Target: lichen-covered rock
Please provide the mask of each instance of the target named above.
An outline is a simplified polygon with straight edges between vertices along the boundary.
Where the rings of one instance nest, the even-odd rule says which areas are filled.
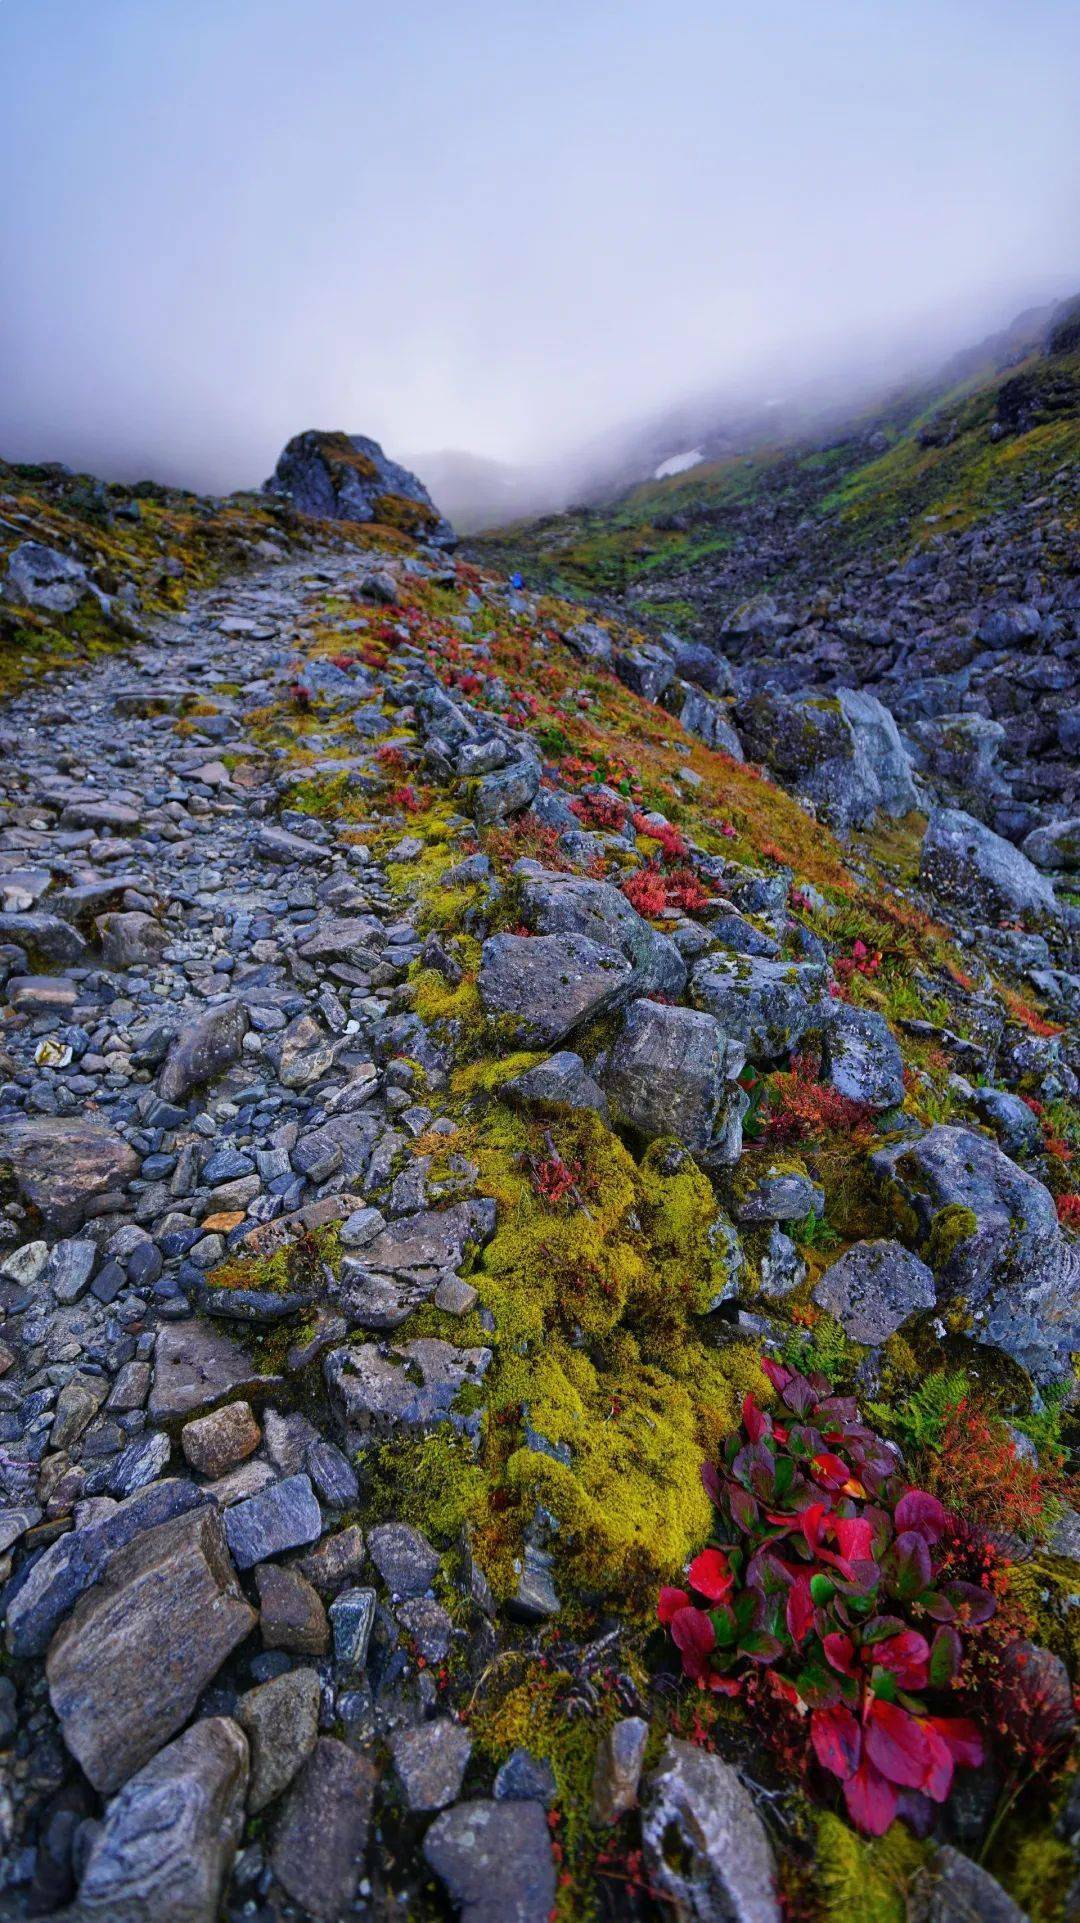
[[[249,1813],[256,1814],[281,1795],[312,1751],[317,1740],[321,1687],[317,1670],[298,1667],[246,1691],[237,1705],[236,1716],[250,1743],[251,1769],[247,1798]]]
[[[248,1744],[236,1721],[216,1716],[197,1722],[131,1777],[110,1804],[92,1839],[75,1906],[65,1913],[70,1923],[215,1923],[243,1825],[245,1792],[248,1776]]]
[[[1011,919],[1018,916],[1053,917],[1058,909],[1053,887],[1023,852],[970,815],[958,809],[938,808],[931,812],[921,849],[920,874],[922,881],[945,903],[982,919]]]
[[[723,953],[705,955],[693,966],[690,991],[696,1006],[715,1016],[727,1037],[742,1044],[751,1061],[765,1061],[789,1055],[809,1028],[826,982],[826,969],[818,963],[795,963]]]
[[[642,1837],[652,1882],[676,1905],[677,1913],[696,1923],[780,1923],[781,1911],[777,1893],[775,1860],[768,1834],[736,1770],[718,1756],[685,1741],[669,1738],[659,1765],[645,1780],[642,1801]]]
[[[814,1301],[838,1321],[846,1334],[853,1341],[874,1347],[884,1342],[914,1313],[934,1308],[936,1300],[934,1277],[927,1265],[894,1240],[858,1242],[826,1270],[814,1290]]]
[[[838,1001],[827,1004],[818,1020],[822,1044],[822,1078],[845,1098],[877,1110],[886,1110],[902,1102],[904,1093],[903,1062],[899,1046],[884,1018],[874,1010],[863,1009]]]
[[[869,691],[841,688],[828,695],[788,695],[775,688],[757,690],[738,704],[735,715],[744,744],[755,758],[765,762],[785,785],[793,786],[815,803],[822,816],[839,831],[870,825],[878,811],[901,818],[919,804],[909,758],[892,715]]]
[[[425,1835],[423,1851],[429,1865],[442,1881],[465,1923],[548,1923],[556,1891],[556,1876],[545,1809],[540,1802],[511,1800],[497,1801],[480,1800],[460,1803],[437,1817]]]
[[[605,1011],[627,996],[632,976],[630,965],[614,947],[601,947],[584,936],[572,934],[529,937],[498,933],[483,944],[478,986],[481,1000],[489,1015],[509,1018],[523,1044],[539,1047],[557,1044],[588,1019]]]
[[[681,996],[687,981],[686,965],[672,939],[656,930],[634,908],[620,890],[609,883],[580,876],[547,874],[525,877],[521,890],[522,919],[539,935],[578,935],[621,954],[634,972],[625,986],[625,997],[658,993],[674,998]]]
[[[706,1153],[718,1146],[721,1160],[736,1162],[741,1148],[741,1118],[748,1102],[744,1092],[732,1086],[746,1059],[742,1044],[729,1038],[714,1016],[679,1006],[671,1007],[642,997],[625,1012],[619,1033],[598,1070],[614,1119],[647,1140],[672,1134],[691,1149]]]
[[[1032,831],[1023,842],[1023,854],[1041,869],[1075,872],[1080,868],[1080,817],[1052,821]]]
[[[934,1270],[939,1304],[960,1309],[971,1337],[999,1347],[1019,1361],[1038,1381],[1054,1380],[1067,1369],[1069,1354],[1080,1345],[1080,1251],[1062,1235],[1052,1195],[1035,1177],[1016,1166],[990,1139],[955,1126],[939,1125],[915,1142],[892,1144],[870,1157],[901,1236]]]
[[[384,1350],[373,1344],[335,1349],[325,1357],[324,1374],[332,1402],[355,1447],[393,1432],[421,1432],[451,1419],[455,1399],[467,1384],[478,1384],[493,1359],[489,1348],[459,1349],[435,1338],[423,1338]]]
[[[388,458],[377,442],[363,436],[334,431],[309,430],[290,439],[280,456],[273,476],[264,484],[267,492],[287,497],[298,513],[323,518],[343,519],[363,523],[377,520],[413,533],[434,546],[448,548],[457,544],[451,525],[439,515],[422,483],[408,470]]]
[[[459,1793],[472,1748],[471,1740],[466,1730],[445,1716],[415,1728],[399,1730],[390,1739],[395,1771],[401,1784],[407,1808],[414,1811],[430,1811],[442,1809],[453,1802]]]
[[[746,1169],[740,1169],[733,1184],[733,1212],[739,1221],[751,1224],[802,1221],[812,1214],[819,1216],[824,1213],[825,1199],[823,1189],[812,1180],[802,1163],[769,1161]]]
[[[508,1101],[524,1110],[541,1112],[561,1109],[593,1110],[604,1120],[609,1119],[606,1096],[579,1056],[571,1051],[560,1051],[504,1085],[502,1092]]]

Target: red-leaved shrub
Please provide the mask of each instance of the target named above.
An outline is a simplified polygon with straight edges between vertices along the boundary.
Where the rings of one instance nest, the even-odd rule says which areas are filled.
[[[702,1688],[739,1695],[749,1677],[766,1673],[780,1702],[802,1710],[803,1741],[822,1770],[839,1779],[850,1819],[867,1834],[882,1834],[900,1813],[918,1823],[948,1795],[956,1766],[976,1767],[983,1759],[982,1732],[969,1717],[946,1714],[963,1655],[965,1635],[993,1617],[996,1599],[981,1583],[950,1579],[943,1542],[949,1519],[937,1496],[907,1485],[898,1452],[862,1423],[853,1399],[834,1395],[823,1377],[805,1377],[767,1359],[763,1365],[781,1400],[774,1415],[747,1396],[740,1430],[728,1439],[720,1463],[703,1466],[703,1480],[717,1512],[717,1538],[688,1567],[690,1590],[662,1589],[657,1610],[680,1652],[684,1673]]]

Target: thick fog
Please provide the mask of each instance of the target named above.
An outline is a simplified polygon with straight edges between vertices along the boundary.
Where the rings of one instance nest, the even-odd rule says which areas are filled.
[[[757,395],[813,372],[948,350],[1004,322],[1015,308],[1074,292],[1080,280],[1076,101],[1080,96],[1080,12],[1071,0],[820,0],[758,0],[753,8],[717,0],[516,0],[417,0],[409,7],[335,0],[0,0],[0,453],[13,459],[62,459],[120,479],[147,474],[217,491],[260,481],[288,435],[310,425],[370,433],[401,457],[449,447],[508,464],[545,464],[697,391]]]

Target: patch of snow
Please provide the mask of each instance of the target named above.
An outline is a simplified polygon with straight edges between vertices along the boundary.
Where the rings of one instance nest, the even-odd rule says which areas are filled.
[[[705,458],[702,448],[696,448],[669,457],[654,470],[654,478],[660,480],[674,476],[685,471],[700,463]]]

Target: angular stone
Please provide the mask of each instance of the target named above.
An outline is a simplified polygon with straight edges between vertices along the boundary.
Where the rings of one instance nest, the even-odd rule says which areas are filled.
[[[0,912],[0,943],[16,944],[27,953],[35,964],[75,965],[88,959],[87,944],[70,922],[52,914],[37,912],[15,914]]]
[[[181,1432],[181,1444],[186,1461],[200,1474],[209,1478],[221,1476],[253,1453],[259,1444],[261,1432],[247,1401],[237,1401],[185,1424]]]
[[[801,1221],[811,1214],[822,1215],[824,1208],[824,1192],[798,1163],[770,1164],[753,1168],[744,1178],[741,1169],[733,1201],[733,1213],[740,1222],[755,1223]]]
[[[482,1002],[489,1014],[508,1018],[525,1046],[545,1047],[557,1043],[579,1025],[625,998],[633,972],[621,953],[577,935],[523,936],[497,933],[483,945],[478,985]]]
[[[79,1299],[89,1285],[98,1254],[97,1245],[90,1240],[64,1239],[54,1244],[45,1269],[45,1279],[57,1301],[68,1305]]]
[[[717,1018],[725,1035],[743,1045],[751,1061],[764,1061],[786,1056],[796,1047],[811,1023],[825,985],[826,969],[818,963],[795,963],[714,952],[703,957],[692,969],[691,992],[695,1004]]]
[[[8,556],[3,588],[4,597],[14,602],[58,614],[70,613],[89,590],[86,566],[70,556],[37,541],[22,541],[13,548]]]
[[[571,1051],[562,1051],[503,1085],[501,1093],[513,1105],[524,1110],[594,1110],[604,1121],[608,1119],[607,1099],[579,1056]]]
[[[348,1677],[356,1678],[364,1667],[376,1612],[376,1594],[372,1588],[355,1587],[342,1590],[329,1607],[329,1615],[333,1635],[335,1662]]]
[[[672,939],[658,931],[636,911],[621,890],[609,883],[585,877],[548,874],[525,877],[521,889],[522,912],[526,925],[542,936],[575,935],[585,937],[600,947],[615,949],[631,966],[633,973],[627,985],[627,996],[660,993],[675,999],[683,993],[687,978],[686,964]]]
[[[258,1374],[244,1350],[232,1338],[203,1322],[191,1320],[167,1324],[159,1329],[156,1340],[153,1384],[148,1403],[150,1417],[161,1422],[196,1416],[238,1392],[265,1390],[272,1379]]]
[[[982,919],[1012,919],[1028,915],[1052,917],[1058,912],[1053,887],[1021,851],[963,810],[940,808],[931,812],[920,855],[920,878],[945,902]]]
[[[718,1756],[689,1743],[669,1738],[659,1767],[646,1779],[642,1811],[642,1838],[652,1881],[675,1905],[679,1914],[706,1923],[780,1923],[781,1911],[776,1888],[776,1868],[772,1846],[761,1819],[736,1770]]]
[[[484,825],[507,819],[527,808],[536,796],[540,781],[540,765],[535,759],[523,757],[512,761],[508,765],[477,780],[470,792],[468,804],[477,823]]]
[[[444,1716],[431,1722],[400,1730],[391,1735],[390,1744],[394,1764],[408,1808],[413,1811],[432,1811],[445,1808],[457,1799],[472,1749],[471,1739],[464,1728]]]
[[[644,998],[633,1003],[623,1016],[621,1029],[603,1063],[600,1078],[615,1120],[647,1140],[671,1134],[694,1151],[708,1151],[722,1133],[732,1082],[745,1064],[745,1050],[740,1042],[731,1040],[713,1016],[679,1006],[670,1007]],[[739,1118],[747,1102],[740,1091],[735,1092]]]
[[[240,1001],[232,1000],[210,1008],[180,1031],[173,1040],[159,1078],[160,1095],[167,1101],[181,1103],[196,1089],[216,1079],[240,1058],[249,1021],[246,1009]]]
[[[99,1584],[84,1596],[51,1643],[45,1665],[50,1697],[67,1745],[96,1789],[113,1792],[188,1720],[201,1693],[233,1648],[249,1633],[257,1618],[239,1588],[217,1512],[207,1505],[141,1535],[112,1557]]]
[[[239,1700],[235,1716],[248,1737],[251,1754],[251,1768],[247,1799],[249,1813],[254,1815],[282,1794],[315,1747],[322,1690],[318,1673],[312,1668],[294,1669],[246,1692]]]
[[[331,1508],[344,1509],[357,1502],[359,1494],[359,1482],[355,1471],[343,1452],[332,1443],[319,1438],[308,1445],[305,1457],[305,1464],[320,1500]]]
[[[937,1850],[933,1860],[933,1879],[927,1904],[922,1913],[926,1923],[986,1923],[1029,1923],[1028,1916],[1007,1894],[991,1874],[951,1845],[945,1845]]]
[[[272,1485],[262,1493],[229,1508],[225,1514],[225,1531],[229,1547],[240,1569],[247,1569],[269,1558],[318,1540],[322,1527],[321,1511],[308,1476],[300,1473]]]
[[[116,1555],[137,1537],[206,1503],[204,1494],[189,1482],[173,1478],[139,1490],[104,1516],[56,1539],[29,1569],[15,1594],[7,1599],[6,1644],[13,1656],[21,1659],[43,1653],[57,1627],[85,1591],[102,1580]]]
[[[1044,1185],[1011,1161],[988,1137],[951,1125],[938,1125],[914,1143],[897,1143],[877,1151],[869,1159],[905,1240],[935,1271],[939,1306],[958,1296],[964,1303],[971,1337],[1000,1348],[1020,1362],[1040,1383],[1056,1380],[1069,1370],[1069,1355],[1080,1347],[1080,1249],[1061,1232],[1053,1199]]]
[[[598,1747],[592,1786],[592,1821],[599,1825],[611,1825],[636,1806],[639,1782],[648,1738],[648,1723],[642,1717],[629,1717],[618,1720],[601,1739]]]
[[[163,926],[151,915],[135,911],[109,914],[98,917],[95,924],[102,951],[103,966],[110,970],[122,971],[140,965],[157,963],[168,945],[169,937]]]
[[[420,1531],[399,1521],[375,1526],[368,1534],[368,1550],[382,1578],[395,1596],[403,1598],[421,1596],[431,1587],[439,1566],[440,1556]]]
[[[281,1648],[296,1654],[318,1656],[326,1654],[330,1645],[330,1631],[325,1609],[316,1590],[303,1574],[288,1566],[266,1563],[258,1566],[255,1574],[260,1606],[260,1626],[264,1645],[268,1648]]]
[[[465,1385],[479,1383],[493,1359],[488,1348],[460,1349],[434,1338],[425,1338],[390,1348],[386,1354],[375,1344],[333,1349],[324,1360],[324,1373],[333,1406],[349,1434],[351,1447],[359,1447],[383,1433],[423,1431],[451,1418],[455,1399]]]
[[[546,1808],[554,1803],[559,1790],[552,1766],[546,1759],[535,1756],[526,1749],[519,1747],[512,1751],[496,1773],[493,1787],[496,1800],[538,1802]]]
[[[302,1572],[321,1594],[332,1595],[361,1571],[365,1558],[365,1546],[363,1532],[358,1525],[352,1524],[332,1535],[324,1538],[302,1558]]]
[[[321,1737],[292,1785],[275,1831],[270,1858],[272,1870],[287,1895],[319,1923],[336,1923],[353,1901],[366,1853],[377,1772],[373,1763],[334,1737]]]
[[[822,1079],[846,1098],[880,1111],[901,1104],[904,1094],[903,1063],[900,1049],[884,1018],[874,1010],[865,1010],[838,1001],[828,1004],[818,1019],[822,1041]]]
[[[874,1346],[884,1343],[913,1313],[932,1309],[937,1302],[933,1271],[899,1243],[888,1239],[858,1242],[824,1272],[814,1290],[814,1301],[838,1321],[851,1341]]]
[[[215,1923],[243,1825],[249,1747],[241,1729],[229,1718],[200,1720],[134,1774],[110,1804],[92,1839],[76,1905],[65,1913],[72,1923]]]
[[[460,1911],[462,1923],[548,1923],[556,1892],[555,1868],[545,1810],[539,1802],[479,1800],[461,1803],[437,1816],[424,1837],[423,1851],[428,1864],[440,1878]]]
[[[138,1172],[140,1163],[135,1151],[106,1123],[88,1117],[33,1117],[19,1118],[0,1126],[0,1160],[9,1162],[22,1199],[38,1210],[48,1230],[65,1237],[83,1223],[94,1200],[111,1191],[122,1191]]]

